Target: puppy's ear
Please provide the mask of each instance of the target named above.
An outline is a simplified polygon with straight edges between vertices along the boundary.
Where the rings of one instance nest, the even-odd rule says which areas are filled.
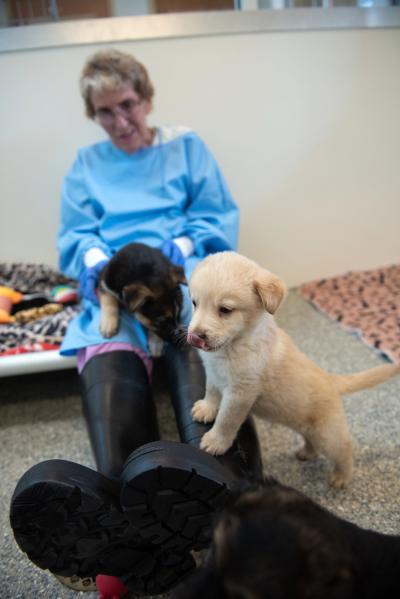
[[[122,287],[122,299],[124,303],[131,312],[133,312],[139,308],[144,302],[149,295],[151,295],[151,292],[148,287],[140,283],[131,283]]]
[[[171,268],[171,275],[173,280],[175,284],[181,284],[186,285],[188,284],[185,275],[184,271],[182,267],[177,265],[172,265]]]
[[[253,284],[255,291],[259,297],[266,311],[271,314],[275,313],[285,296],[287,291],[286,285],[275,275],[264,269],[260,269],[260,273],[257,277]]]

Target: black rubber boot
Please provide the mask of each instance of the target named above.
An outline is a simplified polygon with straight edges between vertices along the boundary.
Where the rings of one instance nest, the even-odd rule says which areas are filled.
[[[122,471],[125,460],[137,447],[152,441],[159,439],[156,411],[146,369],[140,357],[130,351],[116,351],[94,356],[85,366],[81,374],[83,411],[98,471],[106,476],[117,479]]]
[[[166,592],[178,584],[196,566],[190,550],[209,546],[214,512],[224,506],[229,499],[236,477],[233,473],[237,463],[243,471],[250,463],[247,454],[253,446],[254,437],[250,435],[243,439],[249,441],[244,458],[237,448],[230,458],[227,454],[218,460],[196,447],[202,434],[202,425],[192,426],[187,396],[192,401],[197,398],[186,393],[184,373],[189,374],[188,357],[173,361],[181,375],[180,395],[175,391],[176,414],[184,443],[157,441],[143,445],[146,439],[158,436],[153,403],[151,399],[146,371],[140,359],[130,352],[115,352],[94,357],[86,366],[82,374],[84,408],[92,443],[99,469],[118,478],[122,463],[129,454],[119,482],[83,466],[60,460],[51,460],[32,467],[20,480],[12,498],[10,518],[16,541],[31,560],[40,567],[62,576],[94,577],[98,574],[118,576],[130,591],[154,595]],[[233,467],[227,468],[220,464],[226,460]]]
[[[199,449],[184,444],[165,441],[157,441],[138,448],[128,459],[120,483],[84,466],[63,460],[51,460],[35,465],[22,476],[11,499],[10,520],[16,541],[23,552],[39,567],[63,577],[95,578],[99,574],[118,577],[131,592],[149,595],[157,595],[168,591],[179,583],[196,566],[190,550],[207,546],[211,538],[211,523],[215,510],[225,505],[234,480],[216,460]]]
[[[195,401],[204,397],[205,391],[205,371],[200,357],[197,351],[191,347],[179,348],[171,343],[167,348],[164,355],[166,366],[170,392],[179,434],[182,442],[199,447],[202,435],[211,428],[211,424],[203,424],[194,421],[191,415],[191,411]],[[263,468],[260,445],[254,423],[251,417],[248,417],[239,430],[235,443],[225,454],[215,458],[239,478],[245,478],[258,480],[263,477]]]
[[[149,542],[144,541],[121,508],[119,500],[120,488],[119,484],[86,467],[65,460],[49,460],[36,465],[26,472],[17,485],[11,501],[10,519],[16,541],[20,547],[36,565],[57,575],[95,578],[100,573],[119,577],[123,582],[125,574],[129,573],[131,590],[140,590],[146,587],[157,564],[157,548]],[[135,573],[134,581],[131,574]]]
[[[199,550],[209,546],[212,534],[212,524],[216,510],[223,508],[229,499],[236,478],[212,456],[197,448],[186,444],[167,441],[158,441],[139,448],[128,459],[122,475],[121,505],[132,523],[140,533],[141,537],[157,547],[157,564],[154,569],[152,579],[148,581],[145,590],[148,594],[157,594],[165,592],[179,583],[183,576],[196,567],[190,550]],[[137,583],[134,574],[132,578],[125,577],[124,581],[128,588],[134,588]]]

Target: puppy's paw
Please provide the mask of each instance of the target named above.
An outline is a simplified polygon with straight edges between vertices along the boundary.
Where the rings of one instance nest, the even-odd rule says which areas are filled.
[[[204,399],[195,402],[191,412],[193,420],[204,423],[209,423],[214,421],[217,413],[217,407],[212,405]]]
[[[350,481],[349,477],[344,476],[343,473],[338,472],[334,472],[329,478],[329,482],[330,486],[334,488],[340,490],[345,489],[349,486]]]
[[[102,318],[100,324],[100,331],[103,337],[108,338],[112,337],[118,332],[119,324],[119,320],[115,318]]]
[[[228,450],[232,443],[224,438],[217,434],[211,429],[211,430],[204,434],[201,440],[200,448],[213,455],[219,455],[223,454]]]
[[[319,457],[316,451],[305,446],[304,446],[296,452],[296,458],[301,461],[306,461],[313,460]]]

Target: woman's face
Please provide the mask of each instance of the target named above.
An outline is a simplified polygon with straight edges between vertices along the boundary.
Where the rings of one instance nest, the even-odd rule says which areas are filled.
[[[103,128],[107,133],[116,147],[128,153],[133,153],[144,147],[150,145],[152,141],[152,132],[147,123],[147,116],[151,109],[151,102],[147,100],[143,100],[133,89],[128,83],[115,90],[106,90],[93,94],[91,99],[95,113],[95,119]]]

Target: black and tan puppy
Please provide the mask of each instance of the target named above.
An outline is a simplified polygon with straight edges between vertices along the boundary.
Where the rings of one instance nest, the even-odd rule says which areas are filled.
[[[183,300],[180,284],[186,284],[184,272],[182,268],[171,263],[160,250],[140,243],[132,243],[125,246],[114,255],[106,265],[101,274],[99,285],[99,298],[101,309],[100,330],[103,336],[109,338],[116,334],[119,326],[119,310],[121,306],[131,313],[135,313],[136,319],[166,341],[174,340]]]
[[[261,484],[245,483],[233,496],[232,504],[218,516],[213,533],[213,543],[204,567],[200,568],[174,595],[175,599],[294,599],[390,599],[400,597],[400,537],[387,535],[363,529],[334,515],[294,489],[282,485],[273,480],[268,480]]]

